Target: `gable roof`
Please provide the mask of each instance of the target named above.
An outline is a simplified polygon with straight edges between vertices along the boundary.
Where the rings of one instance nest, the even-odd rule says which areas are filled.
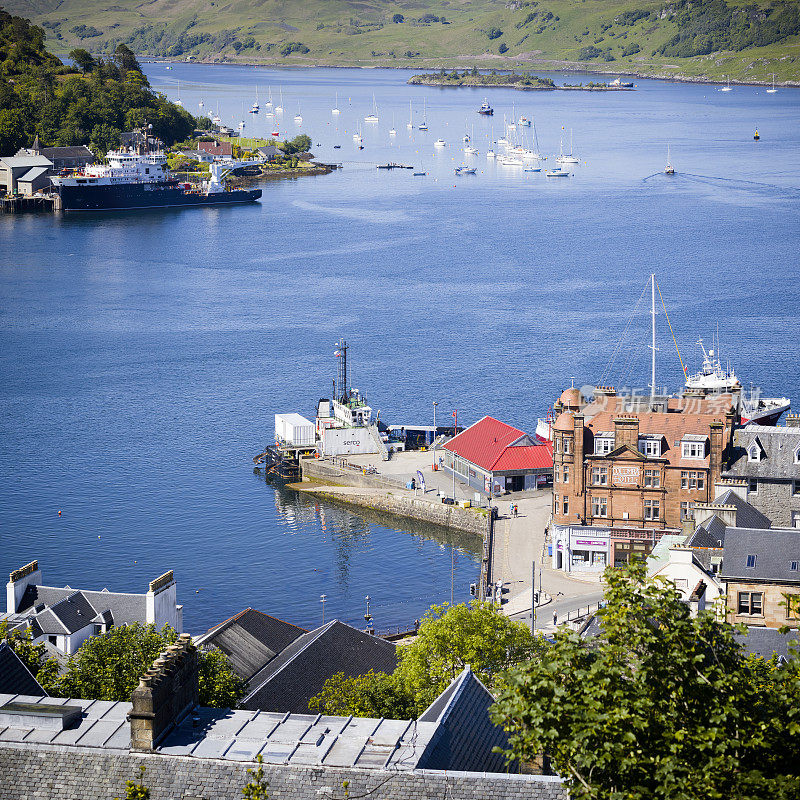
[[[733,446],[728,468],[723,474],[730,477],[755,477],[777,479],[800,479],[800,464],[795,463],[794,455],[800,446],[800,428],[762,426],[758,425],[749,425],[734,432]],[[761,460],[752,462],[748,460],[748,450],[754,441],[761,447]]]
[[[0,694],[17,694],[41,697],[47,696],[45,691],[10,646],[4,641],[0,641]]]
[[[343,672],[347,677],[365,674],[371,670],[393,673],[397,664],[396,645],[336,620],[332,621],[297,638],[253,676],[248,684],[248,693],[240,703],[242,709],[300,713],[308,713],[308,701],[321,691],[325,681],[338,672]]]
[[[732,490],[727,490],[714,500],[714,504],[728,505],[732,505],[736,507],[736,527],[745,528],[749,528],[768,529],[772,527],[772,523],[770,519],[752,505],[742,498]]]
[[[775,653],[780,658],[786,660],[789,655],[789,643],[797,643],[800,638],[800,631],[793,629],[784,634],[779,629],[753,626],[748,626],[746,634],[735,632],[734,637],[744,646],[748,653],[768,659]]]
[[[53,166],[52,162],[44,156],[36,155],[24,155],[22,156],[16,156],[0,157],[0,164],[4,164],[6,168],[20,168],[29,167],[27,168],[42,166],[49,167]]]
[[[18,182],[27,182],[35,180],[48,172],[49,167],[45,166],[39,166],[37,167],[33,167],[27,171],[24,175],[18,178]]]
[[[35,621],[43,634],[65,635],[74,633],[91,624],[97,615],[97,612],[82,593],[75,590],[72,594],[36,614]]]
[[[75,146],[61,146],[40,148],[39,152],[46,157],[53,159],[76,158],[85,158],[94,159],[94,153],[85,145],[77,145]]]
[[[723,520],[717,516],[713,516],[701,525],[697,527],[686,542],[687,546],[694,548],[703,548],[718,549],[723,547],[725,540],[726,526]]]
[[[800,584],[800,570],[790,570],[791,561],[800,562],[800,529],[773,529],[767,530],[730,527],[726,529],[721,575],[723,579],[757,580]],[[747,558],[750,554],[756,556],[755,567],[747,568]]]
[[[138,622],[144,623],[147,618],[146,609],[146,594],[132,594],[104,591],[79,590],[81,594],[94,610],[93,617],[105,611],[110,611],[113,624],[118,626]],[[17,613],[33,613],[36,606],[40,604],[52,606],[77,592],[69,587],[52,587],[29,584],[23,594],[17,609]]]
[[[471,771],[501,772],[506,770],[505,756],[493,751],[495,747],[508,748],[507,733],[499,726],[492,725],[488,711],[495,699],[467,665],[448,687],[421,715],[418,722],[434,722],[438,726],[418,764],[418,769],[441,769]]]
[[[537,445],[533,437],[516,428],[487,415],[445,443],[442,448],[449,450],[469,462],[489,472],[536,468],[540,466],[547,466],[547,458],[549,453],[549,466],[552,466],[552,450],[545,445]],[[518,448],[520,452],[509,452]]]
[[[291,643],[308,631],[256,610],[249,608],[216,626],[195,640],[198,647],[206,649],[214,646],[227,656],[234,671],[247,682]]]

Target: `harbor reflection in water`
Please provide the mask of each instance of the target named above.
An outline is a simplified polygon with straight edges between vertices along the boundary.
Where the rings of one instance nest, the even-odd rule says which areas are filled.
[[[482,543],[477,536],[410,519],[404,520],[367,509],[356,509],[335,501],[326,501],[290,488],[280,479],[255,470],[255,474],[271,493],[284,537],[306,539],[312,535],[317,541],[314,565],[303,570],[302,580],[293,581],[296,604],[304,596],[310,616],[304,611],[303,621],[289,620],[298,624],[316,624],[320,621],[319,596],[326,593],[326,620],[337,616],[354,625],[363,626],[363,618],[352,615],[363,596],[370,594],[370,607],[378,631],[411,626],[431,603],[449,601],[452,565],[455,602],[469,600],[469,584],[477,580]],[[297,543],[285,545],[293,549],[304,545]],[[267,613],[279,615],[274,608]]]

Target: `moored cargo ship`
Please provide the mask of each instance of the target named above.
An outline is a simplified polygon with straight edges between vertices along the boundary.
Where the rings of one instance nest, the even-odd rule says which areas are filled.
[[[234,204],[254,202],[262,196],[261,189],[229,189],[224,184],[224,178],[232,169],[248,162],[221,162],[212,164],[209,179],[197,187],[181,182],[170,173],[166,165],[166,158],[162,150],[151,150],[141,141],[148,142],[148,137],[139,138],[132,147],[108,152],[106,165],[89,165],[78,171],[66,171],[52,180],[63,211],[117,211],[156,208]]]

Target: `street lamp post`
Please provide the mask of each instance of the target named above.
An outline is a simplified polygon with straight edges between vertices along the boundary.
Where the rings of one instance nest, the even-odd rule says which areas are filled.
[[[433,464],[434,470],[436,463],[436,441],[437,437],[436,418],[436,409],[439,403],[438,401],[433,401],[433,425],[434,429],[433,434]]]

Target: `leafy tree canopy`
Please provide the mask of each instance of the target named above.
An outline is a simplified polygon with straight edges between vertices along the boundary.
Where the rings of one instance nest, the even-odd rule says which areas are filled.
[[[152,91],[132,51],[124,44],[119,45],[110,58],[97,58],[82,48],[71,51],[70,57],[83,74],[79,75],[45,50],[45,32],[24,18],[12,16],[0,8],[0,154],[6,155],[31,144],[38,134],[41,146],[89,145],[100,156],[119,143],[118,132],[149,122],[153,124],[153,133],[168,144],[189,137],[198,122],[185,110]]]
[[[92,637],[85,641],[69,661],[63,675],[53,677],[44,688],[52,696],[121,701],[128,701],[141,676],[167,647],[178,639],[176,631],[168,626],[158,631],[154,625],[133,624],[114,627],[106,634]],[[200,652],[200,704],[204,706],[233,708],[245,692],[245,684],[231,669],[226,657],[219,651],[213,650],[207,653]]]
[[[292,155],[298,153],[308,152],[312,145],[312,140],[307,134],[301,134],[290,140],[284,141],[279,147],[288,155]]]
[[[474,601],[469,604],[432,606],[423,619],[417,636],[413,642],[398,649],[398,667],[392,675],[372,673],[354,678],[346,678],[341,673],[327,681],[321,693],[310,702],[311,710],[334,714],[360,714],[401,718],[420,715],[463,669],[468,664],[478,677],[491,689],[502,685],[504,670],[535,657],[546,647],[542,637],[534,637],[524,624],[512,621],[491,604]]]
[[[645,565],[606,570],[606,607],[598,612],[603,634],[587,642],[574,632],[561,628],[543,657],[513,669],[492,710],[492,719],[510,732],[508,757],[528,761],[548,753],[557,772],[565,777],[572,800],[664,800],[796,798],[800,781],[800,668],[797,656],[784,666],[748,656],[734,637],[735,627],[718,622],[710,611],[693,618],[675,590],[647,577]]]

